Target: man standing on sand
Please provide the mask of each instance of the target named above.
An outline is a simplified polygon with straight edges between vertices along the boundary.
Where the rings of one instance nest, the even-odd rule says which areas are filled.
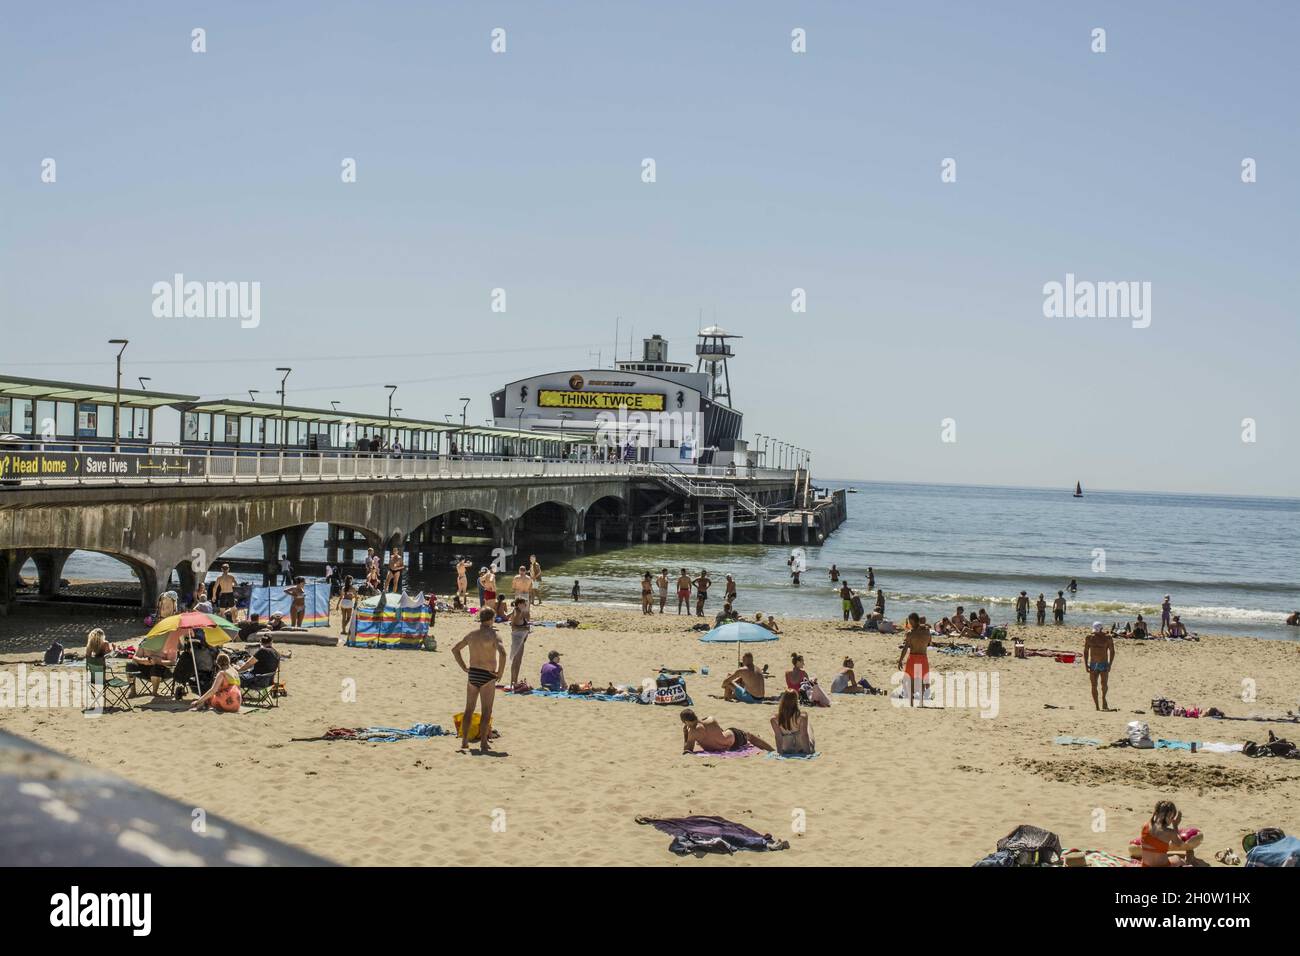
[[[1100,622],[1093,622],[1091,633],[1086,636],[1083,657],[1090,681],[1092,697],[1096,709],[1102,711],[1111,711],[1107,703],[1108,677],[1116,652],[1113,635],[1105,630]],[[1098,702],[1098,684],[1100,679],[1100,698]]]
[[[470,730],[476,705],[481,701],[481,717],[479,727],[480,752],[488,753],[491,728],[491,719],[496,683],[504,673],[507,657],[505,648],[493,625],[494,613],[491,609],[485,608],[479,611],[479,627],[465,636],[451,649],[456,662],[467,675],[467,693],[462,724],[461,752],[468,749]],[[469,648],[469,663],[467,667],[462,655],[464,648]]]
[[[519,566],[517,575],[512,580],[512,587],[513,597],[517,603],[522,598],[527,605],[531,607],[530,594],[533,588],[533,579],[525,566]]]
[[[542,568],[536,556],[537,555],[530,555],[529,573],[533,583],[530,593],[530,603],[539,605],[542,603],[541,596]]]
[[[1030,602],[1026,591],[1022,590],[1015,602],[1016,620],[1016,624],[1027,624],[1028,611]]]
[[[656,580],[656,584],[658,592],[658,597],[659,613],[662,615],[665,611],[669,581],[667,569],[663,568]]]
[[[1170,595],[1165,595],[1161,607],[1161,636],[1167,636],[1170,628],[1172,611]]]
[[[925,706],[926,696],[930,681],[929,676],[928,647],[932,645],[932,635],[930,629],[922,624],[919,615],[913,611],[907,618],[908,626],[898,660],[897,669],[904,674],[903,686],[907,688],[909,706],[919,706]]]
[[[683,724],[683,753],[693,753],[697,744],[702,750],[710,752],[739,751],[751,745],[761,750],[771,752],[774,748],[755,734],[736,728],[724,729],[712,716],[699,719],[691,708],[685,708],[679,713]]]
[[[281,576],[281,585],[291,585],[293,582],[293,572],[292,565],[286,553],[282,555],[279,565]]]
[[[1058,595],[1052,604],[1054,624],[1063,624],[1067,605],[1063,595],[1063,591],[1058,591]]]
[[[229,564],[222,563],[221,568],[221,574],[213,585],[217,611],[228,619],[233,621],[235,614],[235,589],[237,582],[231,573]]]
[[[678,614],[681,615],[684,607],[689,615],[690,609],[690,602],[692,582],[686,569],[682,568],[679,576],[677,580]]]
[[[707,593],[711,583],[706,570],[702,569],[700,575],[693,583],[696,590],[696,616],[700,617],[704,617],[704,609],[707,598]]]
[[[469,562],[463,558],[457,560],[456,564],[457,588],[457,595],[463,603],[467,596],[467,570],[469,566]]]
[[[1036,621],[1039,626],[1045,625],[1046,611],[1047,606],[1044,595],[1041,591],[1036,603]]]

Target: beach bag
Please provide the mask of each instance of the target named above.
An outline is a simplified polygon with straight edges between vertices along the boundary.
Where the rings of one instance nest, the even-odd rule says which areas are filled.
[[[1175,702],[1165,698],[1157,698],[1151,700],[1151,710],[1154,715],[1167,717],[1173,715],[1175,708]]]
[[[1005,640],[1007,636],[1007,631],[1005,627],[993,627],[989,635],[991,639],[1001,640]]]
[[[820,707],[827,707],[831,706],[831,701],[822,688],[814,681],[805,681],[801,684],[800,691],[800,696],[805,697],[810,705]]]
[[[481,714],[476,712],[473,716],[470,725],[468,741],[473,742],[479,740],[481,719]],[[462,735],[462,725],[465,716],[463,712],[455,714],[453,718],[457,736]]]
[[[1006,651],[1002,640],[990,640],[986,653],[988,657],[999,657],[1006,656]]]
[[[987,856],[974,864],[973,867],[1013,867],[1017,865],[1017,858],[1015,854],[1007,850],[999,850]]]
[[[1148,724],[1140,721],[1128,722],[1126,733],[1130,746],[1142,749],[1154,749],[1154,743],[1151,738]]]
[[[1054,863],[1061,855],[1061,846],[1059,838],[1055,833],[1030,825],[1021,825],[1005,837],[998,841],[997,850],[1010,852],[1016,856],[1016,865],[1024,866],[1047,865]]]
[[[686,690],[686,684],[681,676],[661,674],[657,678],[653,703],[663,705],[689,706],[691,702]]]

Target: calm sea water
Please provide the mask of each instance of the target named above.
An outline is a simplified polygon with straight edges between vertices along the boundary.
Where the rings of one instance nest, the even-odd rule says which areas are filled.
[[[1139,611],[1158,626],[1160,602],[1166,593],[1191,630],[1300,640],[1300,629],[1283,625],[1285,616],[1300,607],[1300,500],[1093,491],[1076,500],[1064,490],[820,481],[821,486],[850,488],[848,521],[821,546],[806,548],[808,566],[801,588],[791,586],[786,562],[792,546],[652,544],[589,549],[586,555],[540,554],[552,602],[567,605],[573,579],[581,580],[583,600],[633,607],[639,604],[639,576],[646,570],[707,568],[716,582],[709,608],[720,608],[723,576],[731,572],[738,582],[740,610],[786,617],[826,618],[839,616],[839,600],[826,571],[834,562],[854,588],[865,589],[867,566],[873,566],[888,603],[887,615],[897,621],[913,609],[936,621],[959,605],[988,608],[995,621],[1014,619],[1013,601],[1021,589],[1051,599],[1074,578],[1079,582],[1066,621],[1079,623],[1131,621]],[[67,577],[128,578],[122,565],[101,556],[78,553],[67,563]],[[414,583],[442,594],[454,584],[450,566],[427,570]],[[304,555],[323,556],[324,525],[308,534]],[[260,544],[252,541],[231,553],[260,558]],[[477,563],[487,563],[487,549],[464,548]],[[1104,571],[1095,551],[1104,550]]]

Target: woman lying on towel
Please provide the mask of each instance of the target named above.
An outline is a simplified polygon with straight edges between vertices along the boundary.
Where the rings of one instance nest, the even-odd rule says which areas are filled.
[[[1200,840],[1191,841],[1182,834],[1192,831],[1179,832],[1182,816],[1172,801],[1162,800],[1157,803],[1150,821],[1143,826],[1140,839],[1141,853],[1141,866],[1146,867],[1159,867],[1195,865],[1194,847]],[[1170,849],[1183,850],[1183,856],[1170,856]]]
[[[787,690],[782,694],[778,707],[777,715],[770,720],[775,736],[776,751],[780,754],[814,754],[815,747],[807,715],[800,711],[798,693]]]

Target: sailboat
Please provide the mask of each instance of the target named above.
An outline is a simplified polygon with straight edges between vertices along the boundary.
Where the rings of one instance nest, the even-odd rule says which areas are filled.
[[[1081,498],[1083,494],[1080,482],[1076,482],[1076,488],[1072,496],[1076,498]]]

